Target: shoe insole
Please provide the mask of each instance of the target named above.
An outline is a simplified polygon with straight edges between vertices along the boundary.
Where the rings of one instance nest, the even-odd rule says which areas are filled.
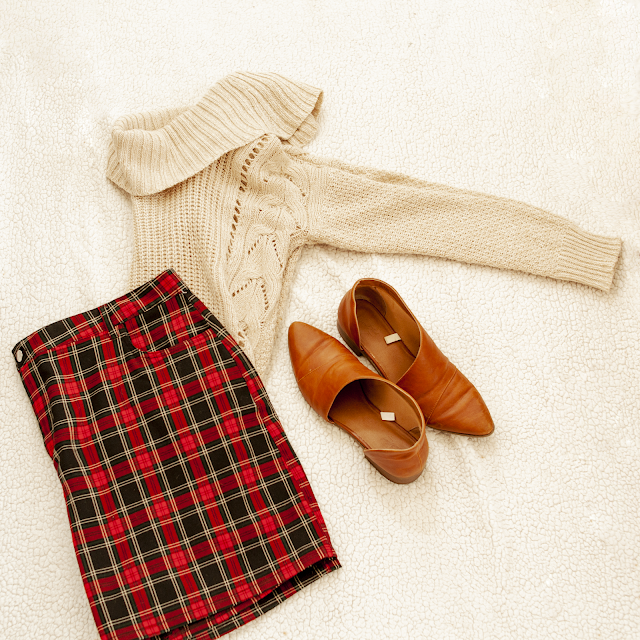
[[[381,373],[385,377],[395,383],[402,377],[415,360],[415,355],[411,353],[402,340],[388,344],[384,341],[386,336],[396,333],[396,329],[392,327],[376,306],[367,300],[356,299],[356,314],[361,338],[360,342],[364,351]]]
[[[413,410],[394,388],[387,384],[373,380],[363,380],[350,383],[339,393],[329,412],[329,418],[351,435],[367,449],[405,449],[414,445],[420,432],[419,422]],[[394,412],[396,421],[382,420],[381,412]],[[400,423],[404,424],[405,428]]]

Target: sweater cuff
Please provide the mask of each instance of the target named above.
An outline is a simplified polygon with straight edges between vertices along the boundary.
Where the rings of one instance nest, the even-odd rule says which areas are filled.
[[[606,291],[610,289],[616,264],[621,250],[621,240],[617,238],[610,238],[589,233],[576,227],[570,227],[566,233],[560,251],[556,278],[580,283]]]

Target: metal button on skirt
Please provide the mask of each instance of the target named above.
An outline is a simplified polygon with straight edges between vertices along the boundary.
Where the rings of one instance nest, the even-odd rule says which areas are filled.
[[[64,492],[79,568],[101,638],[123,640],[160,636],[170,640],[216,638],[257,617],[323,575],[340,567],[319,508],[300,463],[291,447],[255,369],[229,333],[171,269],[113,302],[55,323],[31,334],[13,348],[14,357]]]

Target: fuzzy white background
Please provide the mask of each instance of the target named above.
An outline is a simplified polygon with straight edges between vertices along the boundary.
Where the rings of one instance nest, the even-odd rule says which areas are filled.
[[[219,79],[234,70],[273,71],[326,90],[318,137],[309,148],[311,153],[522,200],[569,218],[591,232],[623,238],[623,249],[611,293],[532,276],[423,257],[362,255],[319,247],[307,250],[299,265],[265,385],[310,479],[343,567],[229,637],[239,639],[583,639],[628,640],[640,638],[640,6],[630,1],[506,0],[327,0],[96,2],[3,0],[0,13],[0,639],[97,639],[73,550],[62,491],[9,351],[18,340],[47,323],[94,307],[126,292],[133,242],[129,198],[104,177],[111,124],[122,114],[194,103]],[[360,276],[380,277],[396,287],[442,350],[477,385],[493,415],[497,430],[489,439],[472,439],[428,430],[431,453],[424,476],[408,487],[390,484],[367,463],[355,441],[317,417],[300,397],[287,357],[286,326],[297,319],[334,334],[337,305],[344,291]]]

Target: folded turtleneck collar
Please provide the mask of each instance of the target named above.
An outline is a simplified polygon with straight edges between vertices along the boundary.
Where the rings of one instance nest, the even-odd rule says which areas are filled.
[[[225,153],[249,143],[266,133],[271,133],[296,146],[303,146],[313,139],[317,130],[316,118],[322,101],[322,91],[307,84],[295,82],[274,73],[256,73],[236,72],[217,82],[193,107],[161,110],[125,116],[118,119],[114,125],[109,151],[107,174],[112,181],[133,195],[147,195],[164,190],[184,180],[205,168]]]

